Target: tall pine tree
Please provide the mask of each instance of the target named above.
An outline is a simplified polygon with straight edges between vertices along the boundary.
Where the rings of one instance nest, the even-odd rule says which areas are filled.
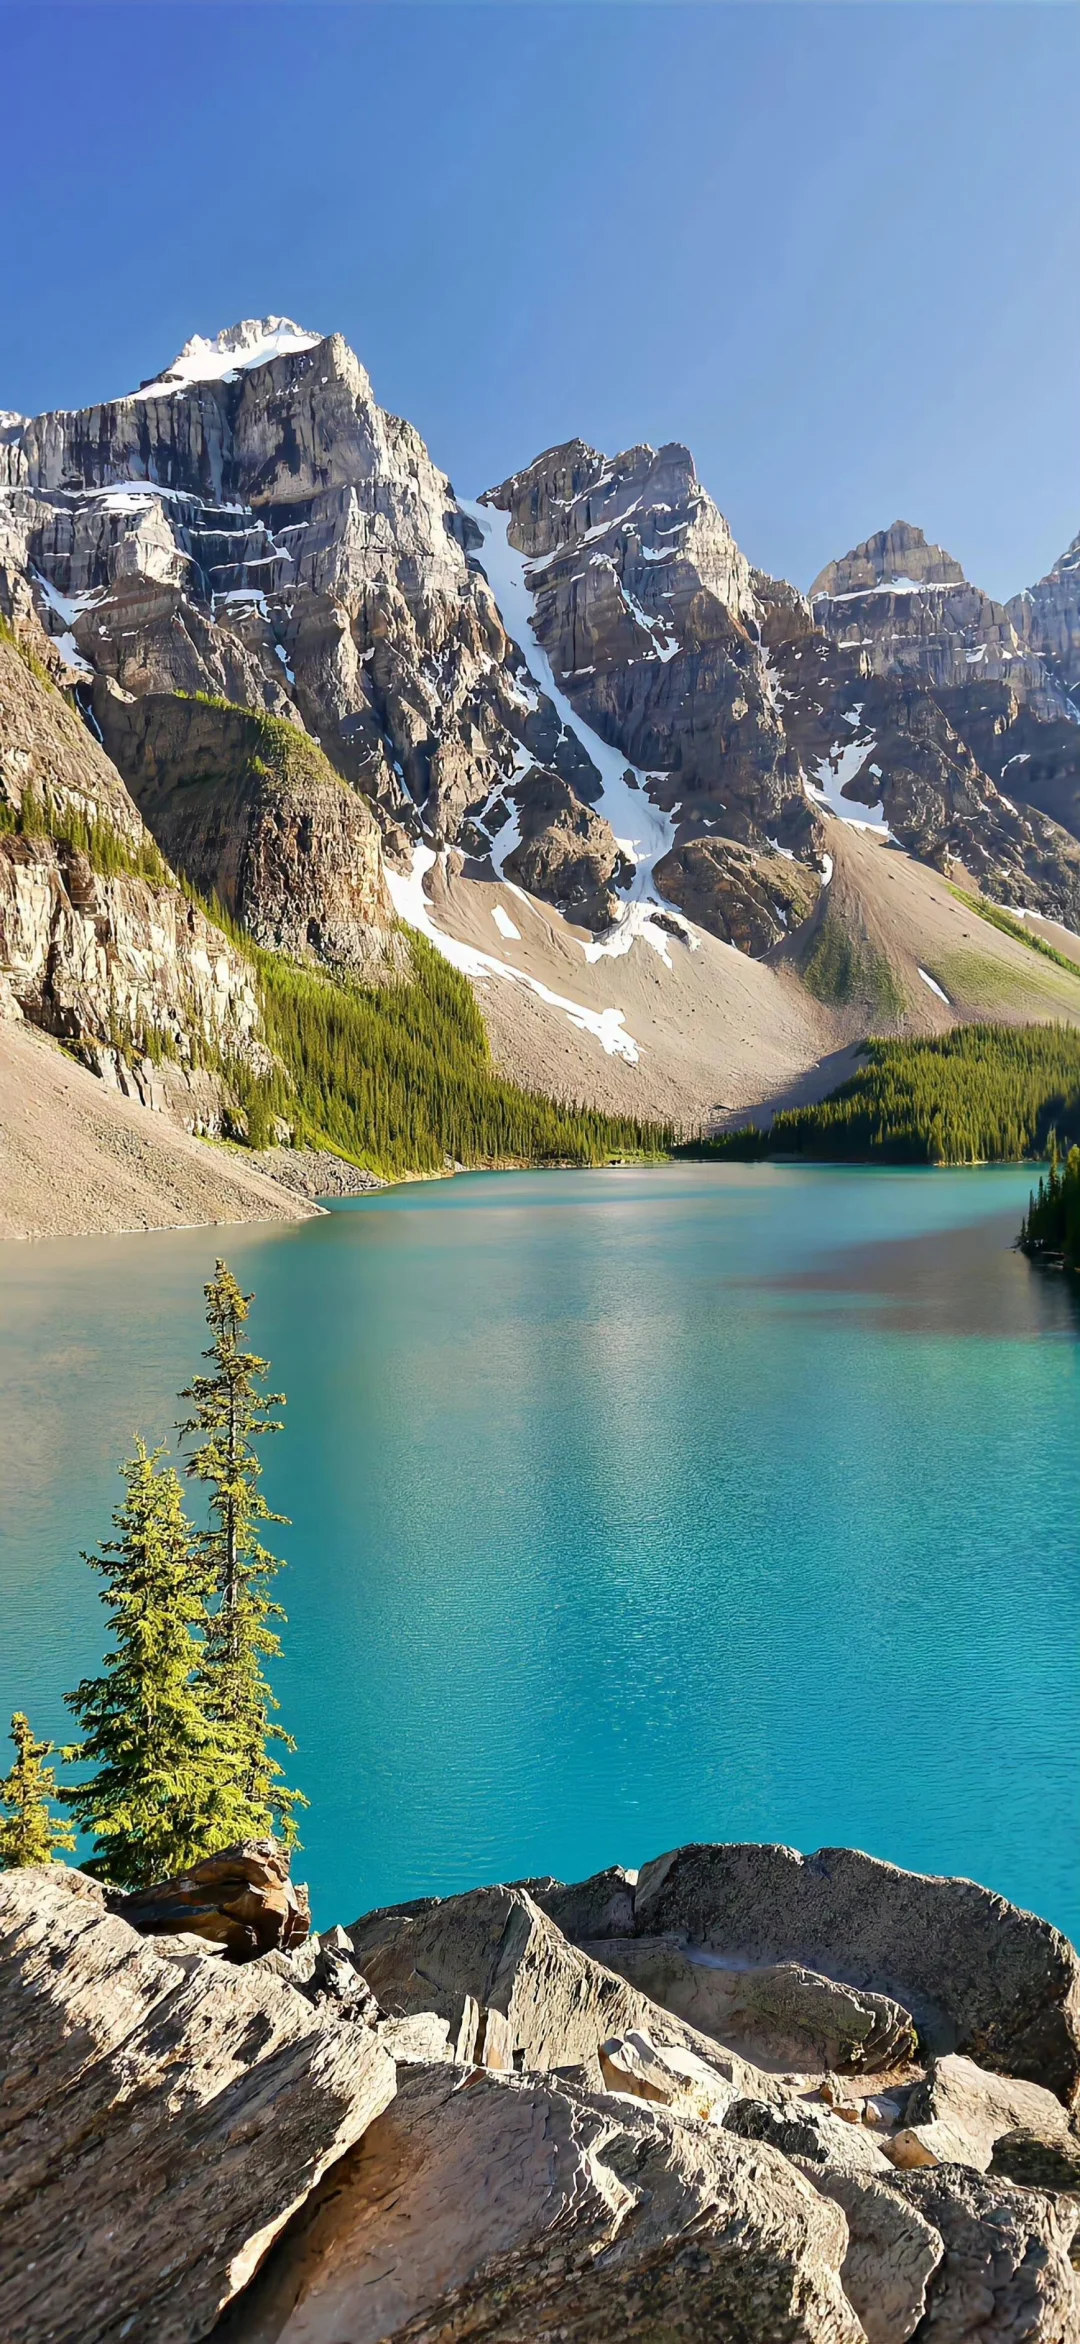
[[[293,1751],[296,1743],[273,1718],[278,1707],[264,1667],[281,1653],[280,1639],[271,1623],[287,1617],[268,1591],[282,1564],[259,1541],[260,1524],[287,1520],[269,1509],[259,1489],[262,1466],[254,1443],[282,1426],[267,1411],[284,1405],[284,1394],[260,1392],[269,1363],[241,1346],[251,1302],[223,1261],[217,1261],[214,1278],[206,1285],[207,1321],[214,1340],[204,1354],[211,1368],[180,1395],[194,1407],[179,1431],[206,1435],[189,1459],[186,1472],[208,1485],[211,1523],[199,1542],[207,1577],[217,1598],[207,1620],[203,1681],[206,1706],[228,1757],[233,1836],[276,1834],[289,1846],[297,1844],[296,1808],[308,1802],[288,1787],[271,1745]]]
[[[95,1769],[88,1779],[60,1794],[96,1843],[87,1870],[119,1887],[137,1888],[182,1870],[229,1838],[228,1775],[200,1688],[199,1675],[205,1651],[198,1632],[205,1624],[203,1565],[185,1515],[178,1475],[139,1441],[135,1457],[121,1468],[127,1493],[114,1515],[117,1536],[87,1560],[108,1582],[103,1593],[114,1643],[99,1677],[85,1680],[66,1698],[82,1729],[82,1741],[64,1754]]]
[[[74,1850],[76,1836],[52,1815],[50,1802],[57,1796],[54,1771],[46,1764],[55,1746],[48,1741],[36,1742],[26,1715],[16,1712],[11,1719],[11,1737],[16,1749],[16,1763],[0,1784],[0,1817],[0,1869],[47,1865],[55,1859],[57,1849]]]

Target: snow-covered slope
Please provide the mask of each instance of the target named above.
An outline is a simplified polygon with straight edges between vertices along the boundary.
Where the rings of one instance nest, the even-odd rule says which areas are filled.
[[[297,326],[293,321],[276,316],[260,320],[246,320],[209,338],[198,335],[192,336],[169,366],[131,396],[139,398],[156,398],[173,389],[180,390],[194,383],[234,379],[237,372],[265,364],[277,357],[314,348],[324,337]]]

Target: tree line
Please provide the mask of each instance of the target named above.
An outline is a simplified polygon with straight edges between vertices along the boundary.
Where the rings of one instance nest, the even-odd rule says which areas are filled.
[[[1080,1136],[1080,1029],[1065,1024],[1019,1027],[985,1024],[954,1027],[942,1035],[912,1039],[872,1039],[864,1045],[863,1063],[854,1075],[821,1103],[779,1113],[767,1131],[753,1126],[690,1142],[676,1153],[743,1160],[777,1155],[848,1161],[951,1164],[1020,1160],[1045,1154],[1052,1129],[1064,1137]]]
[[[494,1067],[481,1013],[470,985],[422,936],[407,934],[407,972],[379,985],[303,967],[258,947],[231,923],[226,931],[256,965],[264,1028],[275,1063],[261,1074],[234,1060],[224,1070],[245,1114],[250,1145],[268,1145],[278,1120],[289,1123],[297,1144],[326,1146],[382,1176],[441,1171],[449,1161],[471,1168],[501,1163],[560,1163],[589,1166],[628,1156],[669,1153],[677,1135],[672,1129],[523,1091]]]
[[[1040,1178],[1037,1190],[1031,1194],[1028,1212],[1022,1224],[1019,1239],[1020,1249],[1033,1258],[1061,1262],[1063,1268],[1080,1273],[1080,1146],[1073,1146],[1063,1161],[1055,1145],[1048,1173]]]
[[[82,1680],[65,1698],[80,1727],[80,1738],[60,1752],[35,1737],[25,1712],[11,1719],[16,1762],[0,1786],[0,1866],[44,1864],[77,1845],[72,1821],[94,1842],[85,1869],[114,1886],[132,1890],[186,1869],[201,1856],[244,1839],[273,1834],[294,1846],[302,1795],[288,1786],[276,1752],[296,1747],[279,1723],[267,1669],[281,1651],[278,1626],[286,1617],[270,1590],[282,1563],[261,1544],[261,1525],[286,1519],[270,1510],[262,1494],[258,1442],[279,1429],[284,1395],[265,1391],[269,1363],[243,1346],[251,1301],[221,1260],[204,1290],[211,1343],[203,1355],[209,1367],[180,1394],[190,1411],[176,1427],[182,1441],[195,1438],[184,1471],[208,1491],[208,1525],[198,1531],[185,1514],[183,1485],[161,1446],[150,1451],[142,1440],[120,1469],[125,1491],[113,1517],[114,1535],[85,1560],[103,1578],[110,1644],[99,1675]],[[75,1782],[58,1787],[52,1758],[85,1770]]]

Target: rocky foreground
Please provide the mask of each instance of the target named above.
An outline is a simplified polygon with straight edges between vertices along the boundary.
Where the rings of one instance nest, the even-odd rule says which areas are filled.
[[[573,1887],[542,1879],[380,1910],[317,1938],[278,1849],[262,1841],[209,1860],[183,1879],[126,1899],[61,1866],[0,1877],[0,2331],[6,2344],[190,2344],[213,2335],[242,2344],[427,2344],[727,2340],[737,2344],[1067,2344],[1080,2340],[1080,2286],[1071,2257],[1080,2227],[1080,1962],[1059,1931],[970,1882],[909,1874],[855,1852],[746,1845],[684,1847],[632,1874],[615,1869]]]

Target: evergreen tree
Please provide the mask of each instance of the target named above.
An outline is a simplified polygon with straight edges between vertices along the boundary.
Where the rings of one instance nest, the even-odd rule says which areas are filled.
[[[271,1623],[287,1617],[268,1591],[282,1564],[259,1543],[258,1525],[287,1519],[270,1511],[258,1487],[262,1469],[255,1443],[282,1425],[265,1411],[284,1405],[284,1394],[259,1392],[269,1363],[240,1345],[253,1296],[243,1294],[225,1262],[217,1261],[214,1278],[206,1285],[207,1319],[214,1340],[204,1354],[212,1372],[198,1376],[180,1397],[193,1403],[193,1412],[179,1430],[207,1435],[188,1462],[186,1471],[208,1485],[211,1523],[200,1542],[204,1568],[217,1600],[207,1619],[203,1676],[204,1698],[230,1765],[227,1789],[234,1837],[275,1832],[288,1845],[296,1845],[295,1808],[307,1802],[287,1785],[270,1745],[277,1743],[292,1752],[296,1743],[273,1718],[278,1706],[265,1675],[265,1664],[280,1655],[280,1640]]]
[[[45,1865],[54,1861],[56,1849],[74,1850],[75,1835],[51,1815],[50,1802],[56,1795],[55,1775],[46,1762],[53,1752],[53,1743],[35,1741],[27,1716],[16,1711],[11,1720],[11,1737],[16,1749],[16,1763],[0,1787],[0,1831],[0,1869]]]
[[[210,1849],[227,1843],[228,1821],[219,1781],[223,1769],[199,1685],[203,1648],[197,1632],[205,1623],[203,1570],[186,1517],[178,1475],[139,1441],[135,1456],[121,1468],[127,1494],[113,1516],[118,1536],[105,1543],[101,1555],[84,1558],[105,1577],[113,1645],[99,1677],[85,1680],[66,1699],[82,1727],[83,1740],[64,1754],[95,1769],[88,1780],[60,1794],[95,1841],[95,1854],[86,1869],[123,1888],[136,1888],[184,1869]]]

